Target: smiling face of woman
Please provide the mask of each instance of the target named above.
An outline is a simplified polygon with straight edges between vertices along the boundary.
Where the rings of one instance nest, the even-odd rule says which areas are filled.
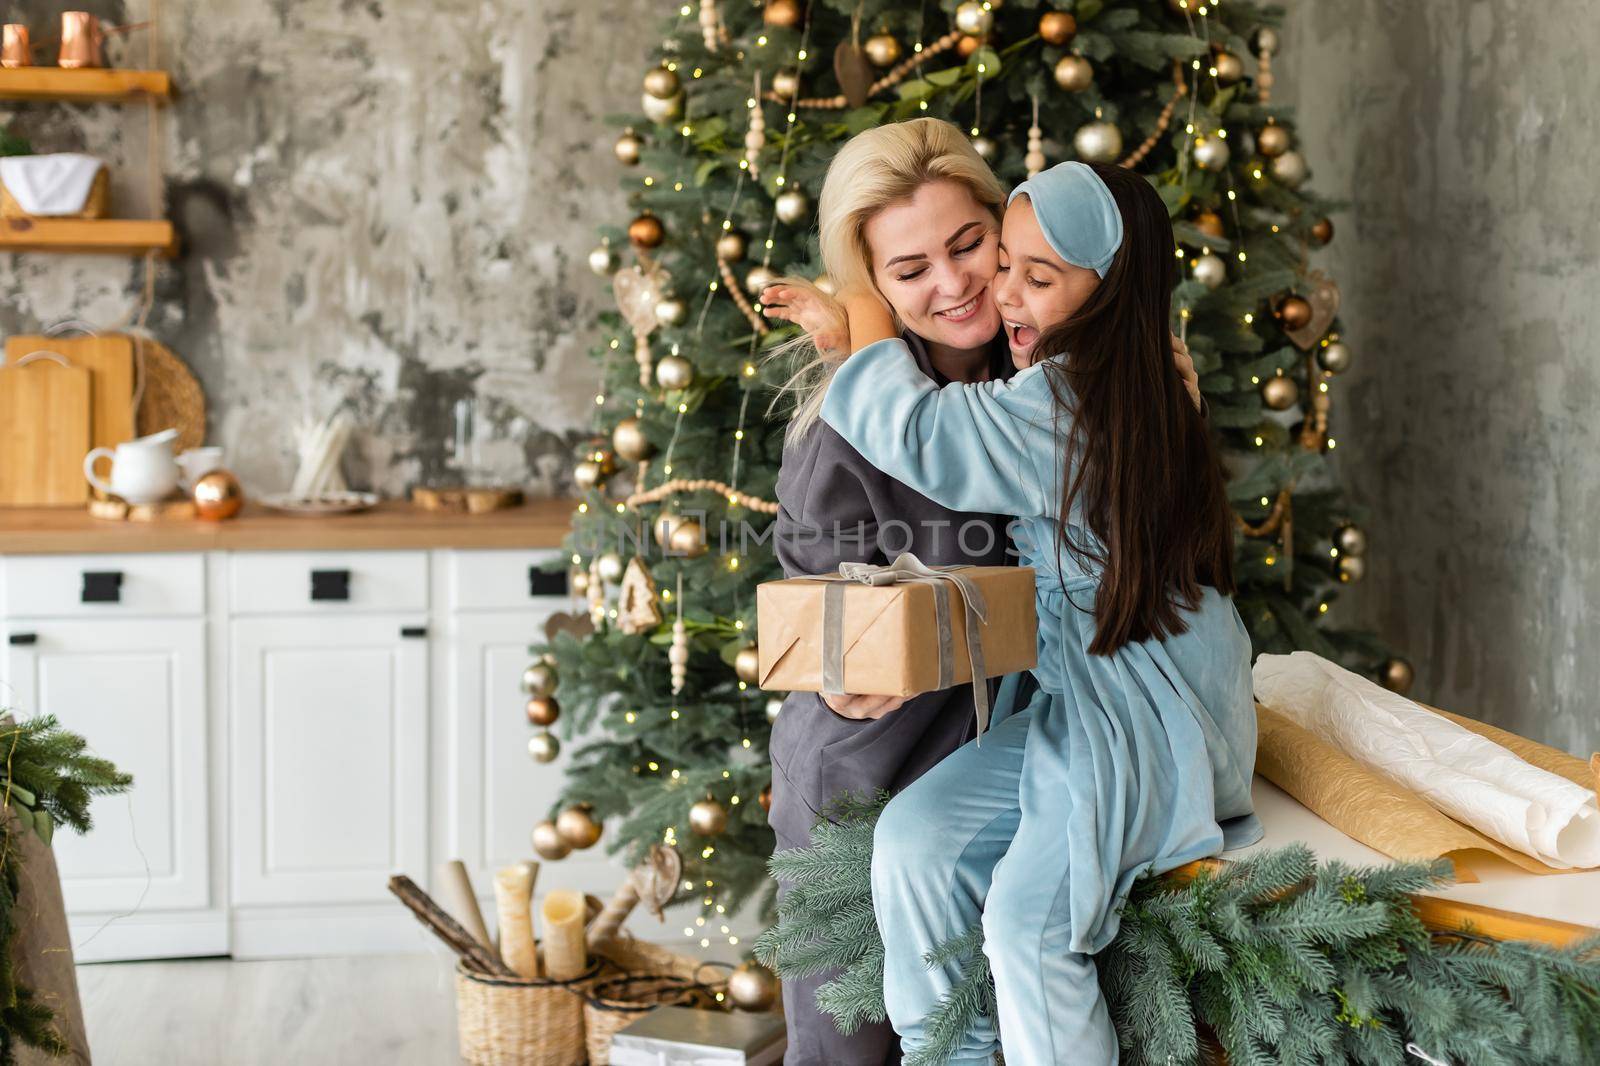
[[[1006,336],[1016,367],[1024,368],[1034,361],[1033,346],[1043,331],[1069,318],[1097,288],[1101,280],[1094,270],[1070,264],[1060,257],[1048,244],[1027,195],[1017,197],[1007,208],[998,253],[998,271],[992,285],[999,313],[1004,320]]]
[[[940,180],[922,184],[910,199],[878,210],[865,224],[862,231],[871,253],[873,276],[880,291],[906,327],[930,343],[967,351],[986,345],[1000,329],[1000,316],[989,291],[997,266],[998,231],[994,217],[960,182]]]

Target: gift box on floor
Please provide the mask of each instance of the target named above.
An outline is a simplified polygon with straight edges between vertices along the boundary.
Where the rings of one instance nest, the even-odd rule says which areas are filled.
[[[728,1012],[661,1005],[617,1033],[612,1040],[610,1054],[611,1066],[702,1066],[721,1063],[757,1066],[781,1063],[786,1047],[784,1016],[778,1012]]]
[[[1031,668],[1037,664],[1034,570],[1021,567],[926,567],[907,553],[886,567],[845,563],[840,573],[762,583],[757,590],[760,687],[771,690],[832,692],[867,695],[910,696],[951,686]]]

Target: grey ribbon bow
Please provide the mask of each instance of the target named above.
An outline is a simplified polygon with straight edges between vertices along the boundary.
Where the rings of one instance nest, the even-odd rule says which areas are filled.
[[[924,583],[932,586],[935,604],[939,675],[938,690],[954,685],[954,641],[949,590],[952,585],[961,591],[965,612],[966,653],[969,659],[979,742],[989,723],[990,703],[979,626],[986,623],[986,604],[977,584],[961,572],[966,566],[929,567],[908,551],[886,566],[854,562],[841,562],[838,575],[825,575],[820,579],[829,582],[824,591],[822,655],[822,693],[833,695],[845,695],[843,684],[843,641],[844,593],[849,584],[887,585],[899,583]]]

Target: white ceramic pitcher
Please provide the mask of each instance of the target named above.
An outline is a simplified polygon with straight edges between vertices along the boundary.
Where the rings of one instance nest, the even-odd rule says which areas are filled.
[[[171,493],[179,484],[179,469],[174,456],[174,442],[177,436],[177,429],[168,429],[157,433],[118,444],[114,450],[104,447],[93,448],[86,456],[84,462],[85,476],[92,485],[104,492],[117,496],[131,504],[145,504],[157,502]],[[112,467],[109,483],[101,479],[93,469],[100,457],[111,459]]]

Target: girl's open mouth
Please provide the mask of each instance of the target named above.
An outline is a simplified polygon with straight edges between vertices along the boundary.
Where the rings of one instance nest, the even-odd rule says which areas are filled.
[[[1022,323],[1013,322],[1008,320],[1005,325],[1008,341],[1012,349],[1019,352],[1028,350],[1038,338],[1039,332],[1036,328]]]
[[[934,312],[935,317],[939,317],[947,321],[956,322],[966,321],[978,313],[980,303],[987,291],[987,286],[978,292],[968,301],[955,308]]]

